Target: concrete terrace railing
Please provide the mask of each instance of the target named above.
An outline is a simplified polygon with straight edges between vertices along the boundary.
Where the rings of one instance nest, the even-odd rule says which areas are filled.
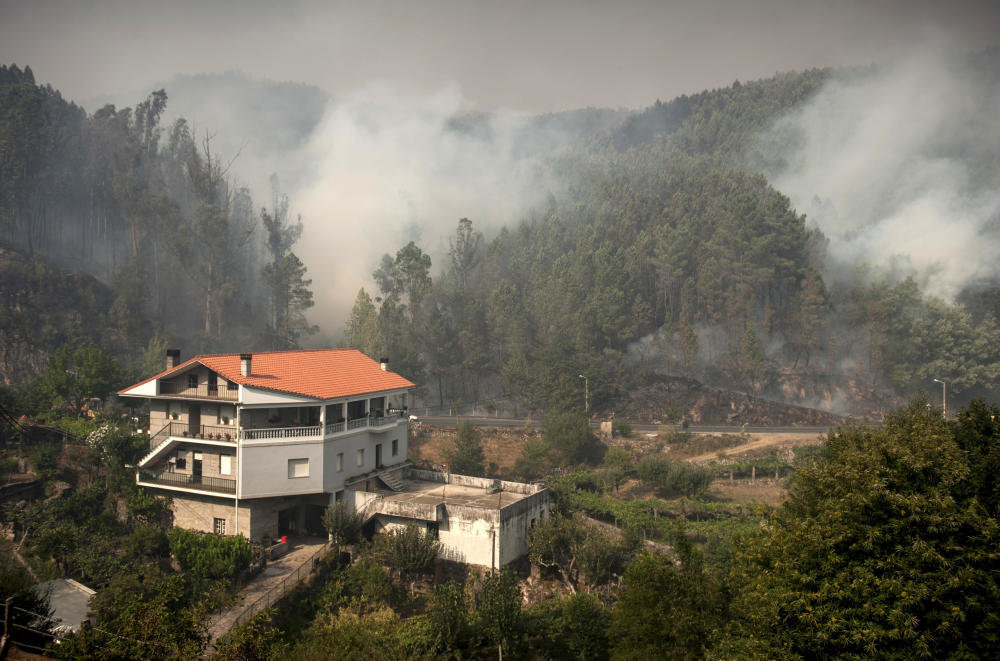
[[[321,436],[321,426],[311,426],[272,428],[245,429],[240,432],[240,438],[246,440],[280,439],[289,438],[295,438]]]
[[[454,474],[450,474],[413,468],[406,468],[406,476],[410,479],[467,486],[486,490],[490,489],[498,482],[501,491],[526,495],[532,495],[548,488],[542,483],[524,483],[504,481],[499,481],[489,478],[483,478]]]

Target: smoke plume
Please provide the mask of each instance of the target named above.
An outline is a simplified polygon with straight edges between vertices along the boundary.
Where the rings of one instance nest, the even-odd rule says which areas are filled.
[[[471,114],[459,90],[452,86],[427,95],[409,94],[386,84],[372,84],[333,101],[299,158],[310,164],[308,177],[291,193],[294,210],[303,216],[304,232],[296,251],[310,270],[316,304],[312,318],[327,331],[340,329],[361,286],[371,287],[371,274],[382,254],[393,254],[411,239],[432,256],[437,273],[447,257],[448,242],[460,218],[469,217],[480,232],[518,221],[524,213],[556,188],[538,145],[558,139],[559,132],[532,128],[530,117],[513,113]]]
[[[832,275],[859,264],[869,264],[891,277],[913,275],[931,294],[951,299],[970,280],[998,275],[1000,190],[996,154],[1000,152],[1000,93],[994,68],[996,52],[973,57],[951,55],[941,48],[928,48],[918,54],[889,65],[837,75],[801,109],[779,121],[760,141],[761,152],[770,162],[764,167],[774,186],[789,196],[797,209],[829,239],[828,266]]]

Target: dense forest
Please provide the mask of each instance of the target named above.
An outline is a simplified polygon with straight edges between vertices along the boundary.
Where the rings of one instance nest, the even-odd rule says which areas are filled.
[[[835,77],[867,75],[864,71],[839,72],[812,70],[734,86],[657,104],[576,142],[574,147],[553,157],[550,164],[567,182],[566,191],[519,223],[486,240],[469,219],[459,220],[446,261],[432,281],[430,258],[413,242],[383,259],[375,271],[376,296],[360,291],[346,330],[348,342],[370,352],[392,356],[401,369],[426,384],[428,402],[454,410],[456,403],[514,401],[524,410],[580,406],[587,376],[594,406],[611,410],[638,371],[649,370],[696,379],[752,394],[839,410],[869,413],[883,411],[912,394],[937,388],[934,379],[947,380],[951,395],[964,399],[997,391],[999,370],[996,282],[970,283],[954,303],[925,295],[914,279],[864,268],[834,275],[825,268],[826,240],[753,165],[774,160],[773,147],[756,140],[761,131]],[[983,180],[995,181],[1000,174],[988,159],[977,162]]]
[[[968,284],[954,302],[928,296],[915,279],[864,267],[845,274],[827,268],[826,238],[764,175],[781,153],[760,134],[831,81],[872,75],[870,70],[809,70],[685,96],[635,112],[590,110],[539,116],[522,125],[516,144],[525,150],[537,136],[545,154],[538,166],[558,187],[518,222],[484,236],[474,219],[459,218],[443,263],[435,263],[420,242],[410,242],[372,266],[373,284],[359,292],[344,331],[344,342],[391,363],[418,384],[426,407],[530,412],[578,407],[587,386],[593,410],[609,412],[635,382],[654,374],[693,379],[746,394],[845,412],[879,414],[943,379],[959,401],[996,393],[1000,369],[997,283],[987,278]],[[267,203],[261,208],[233,176],[240,162],[213,150],[211,134],[196,135],[185,118],[160,126],[168,96],[162,89],[128,109],[106,106],[90,115],[34,79],[30,70],[11,65],[0,70],[0,240],[7,247],[0,326],[4,381],[24,385],[58,346],[97,342],[139,373],[143,353],[168,342],[194,352],[294,347],[310,340],[311,280],[293,249],[302,227],[275,176]],[[441,129],[488,140],[488,116],[452,116]],[[996,182],[996,159],[977,159],[979,181]],[[988,71],[998,54],[990,51],[975,58],[972,65]],[[74,296],[65,289],[69,280],[85,282],[91,293]],[[33,329],[53,306],[64,311]]]
[[[281,348],[297,346],[300,338],[313,330],[303,315],[312,302],[304,267],[291,250],[301,230],[300,222],[289,217],[288,202],[275,180],[267,208],[257,208],[248,189],[233,186],[229,160],[213,151],[211,135],[196,136],[184,118],[167,127],[159,125],[168,97],[161,89],[131,108],[104,107],[89,116],[50,87],[36,84],[30,68],[0,67],[0,242],[20,255],[5,259],[2,307],[6,381],[24,379],[24,365],[37,365],[57,346],[95,340],[126,360],[140,352],[156,334],[182,343],[192,351],[207,351],[235,345]],[[81,282],[76,293],[66,279]],[[98,283],[79,272],[93,274]],[[74,269],[72,276],[59,269]]]

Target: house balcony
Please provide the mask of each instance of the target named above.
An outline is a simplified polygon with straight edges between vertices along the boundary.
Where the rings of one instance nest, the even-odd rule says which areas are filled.
[[[225,384],[214,386],[202,383],[192,388],[186,380],[160,380],[160,395],[169,395],[188,398],[220,400],[227,401],[237,401],[239,392],[237,384],[230,386]]]
[[[163,471],[153,471],[140,469],[137,482],[140,486],[157,486],[178,488],[222,494],[235,495],[236,491],[236,480],[183,473],[174,473]]]
[[[198,440],[209,440],[235,444],[237,440],[237,431],[233,426],[213,425],[192,425],[184,422],[172,421],[168,423],[151,438],[151,446],[155,447],[161,442],[169,438],[188,438]]]
[[[328,423],[324,426],[315,425],[303,426],[288,426],[242,429],[239,433],[239,440],[299,439],[304,438],[328,438],[332,436],[354,432],[363,429],[369,429],[375,432],[385,431],[394,427],[406,418],[401,414],[392,413],[388,415],[363,417],[351,420]]]

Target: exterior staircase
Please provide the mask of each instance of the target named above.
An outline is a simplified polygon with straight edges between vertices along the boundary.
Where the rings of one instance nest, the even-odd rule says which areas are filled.
[[[171,441],[169,432],[170,430],[170,423],[168,423],[150,439],[154,442],[159,441],[161,442],[156,443],[152,450],[139,461],[137,465],[142,466],[162,451]]]
[[[403,491],[404,487],[399,478],[392,474],[386,473],[378,475],[378,477],[387,487],[396,492]]]

